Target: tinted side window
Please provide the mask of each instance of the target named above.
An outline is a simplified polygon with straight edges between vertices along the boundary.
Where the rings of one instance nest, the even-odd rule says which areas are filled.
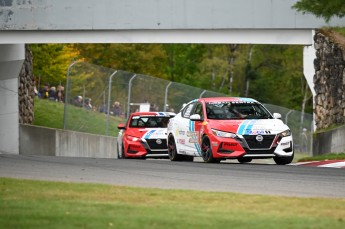
[[[189,118],[191,114],[193,108],[195,104],[196,103],[191,103],[187,105],[185,105],[187,106],[183,108],[182,113],[182,117],[187,118]]]

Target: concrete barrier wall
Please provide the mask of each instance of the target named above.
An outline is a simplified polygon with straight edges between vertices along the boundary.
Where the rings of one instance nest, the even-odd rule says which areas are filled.
[[[315,134],[314,136],[313,143],[314,141],[313,148],[313,154],[314,156],[319,155],[330,153],[344,153],[345,151],[345,126],[339,128],[325,132]]]
[[[78,157],[105,158],[117,158],[116,142],[116,138],[104,136],[64,130],[28,125],[20,125],[19,130],[19,139],[20,145],[19,150],[19,154],[26,155],[46,155],[55,156]]]

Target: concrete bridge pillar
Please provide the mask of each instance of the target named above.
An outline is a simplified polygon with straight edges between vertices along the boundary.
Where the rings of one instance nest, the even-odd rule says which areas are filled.
[[[25,44],[0,44],[0,146],[1,152],[5,153],[14,154],[19,154],[19,117],[18,94],[18,88],[19,74],[23,63],[25,58]]]

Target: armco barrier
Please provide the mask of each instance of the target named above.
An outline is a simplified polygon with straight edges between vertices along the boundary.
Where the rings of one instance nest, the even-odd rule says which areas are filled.
[[[117,158],[116,139],[115,137],[111,137],[84,133],[66,130],[57,129],[28,125],[19,125],[19,139],[20,145],[19,150],[19,154],[26,155],[44,155],[55,156],[78,157],[105,158]]]
[[[313,153],[314,156],[329,153],[344,153],[345,151],[345,141],[344,143],[345,135],[345,126],[334,129],[335,130],[330,130],[326,132],[318,133],[314,134],[313,139],[314,137],[313,143],[314,141],[313,150],[314,148]]]

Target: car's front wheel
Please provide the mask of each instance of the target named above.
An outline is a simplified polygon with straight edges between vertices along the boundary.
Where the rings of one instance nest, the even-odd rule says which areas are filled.
[[[213,155],[210,141],[208,137],[206,136],[204,136],[202,140],[201,149],[201,155],[204,161],[204,162],[209,163],[218,163],[221,161],[219,160],[214,158]]]
[[[117,151],[120,152],[118,156],[118,158],[123,159],[127,159],[126,155],[125,154],[124,143],[122,143],[121,151]]]
[[[177,151],[176,144],[173,136],[171,134],[168,139],[168,155],[170,160],[173,161],[181,161],[183,159],[183,155],[178,154]]]

